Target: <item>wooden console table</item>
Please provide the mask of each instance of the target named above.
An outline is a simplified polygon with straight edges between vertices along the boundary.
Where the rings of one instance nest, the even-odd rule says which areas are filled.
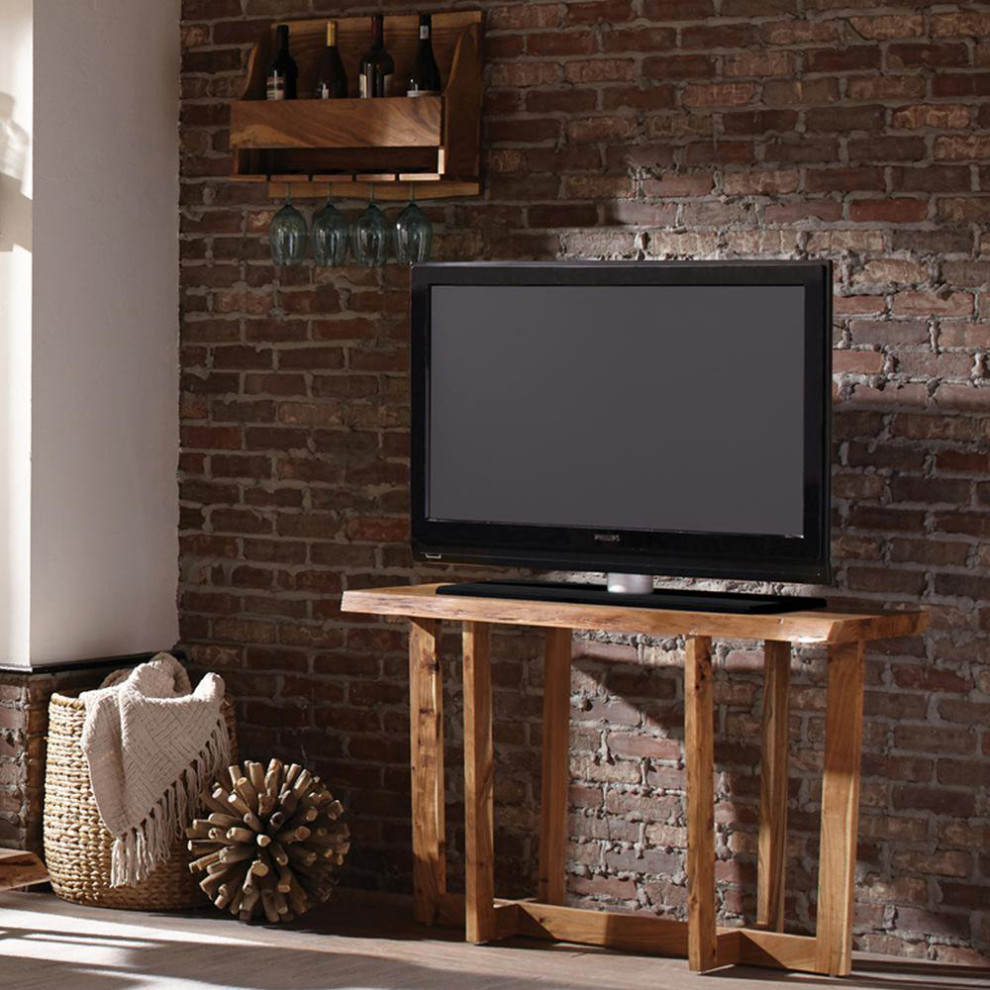
[[[409,618],[414,904],[419,922],[465,924],[467,941],[484,942],[520,935],[688,958],[691,970],[704,971],[735,962],[769,966],[841,976],[850,973],[862,727],[865,642],[919,634],[927,625],[927,614],[919,611],[875,612],[814,611],[769,615],[746,615],[439,596],[433,584],[346,592],[342,611]],[[685,736],[688,904],[688,922],[564,906],[571,638],[574,629],[685,637]],[[493,757],[490,628],[494,624],[544,627],[546,636],[539,887],[536,900],[495,900],[493,874]],[[711,639],[720,636],[765,641],[757,922],[754,928],[716,927],[713,747],[714,730]],[[816,936],[783,934],[787,798],[788,702],[791,643],[828,645],[827,703]],[[446,891],[441,664],[438,654],[441,619],[463,623],[466,892],[463,897]]]

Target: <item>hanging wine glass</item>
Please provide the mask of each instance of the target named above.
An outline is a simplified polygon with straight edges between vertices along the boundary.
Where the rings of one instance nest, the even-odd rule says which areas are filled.
[[[428,218],[415,202],[415,186],[410,185],[410,202],[395,221],[394,234],[396,256],[399,263],[409,265],[429,260],[432,246],[433,228]]]
[[[328,191],[328,195],[326,203],[313,219],[311,233],[313,258],[316,264],[322,266],[342,266],[346,261],[349,227],[345,218],[332,203],[332,185]]]
[[[291,184],[286,184],[286,203],[274,216],[270,226],[269,237],[273,261],[277,265],[296,265],[301,263],[305,257],[307,236],[305,218],[292,204],[291,193]]]
[[[383,214],[374,201],[374,188],[372,184],[368,206],[355,222],[353,234],[355,259],[361,264],[370,267],[380,266],[386,264],[388,241],[388,224]]]

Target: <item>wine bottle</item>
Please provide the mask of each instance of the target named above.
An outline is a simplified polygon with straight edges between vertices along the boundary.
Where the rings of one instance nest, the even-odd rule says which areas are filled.
[[[431,37],[431,17],[427,13],[419,17],[419,39],[416,56],[406,84],[406,95],[410,97],[431,94],[439,94],[442,90],[441,76],[434,56]]]
[[[394,60],[384,47],[383,31],[384,23],[383,15],[373,15],[372,20],[372,45],[360,62],[360,96],[365,99],[389,96],[394,68]]]
[[[267,70],[267,100],[282,100],[297,99],[297,90],[298,68],[289,51],[289,27],[285,24],[279,24],[276,31],[277,39],[277,54]]]
[[[347,80],[336,42],[336,30],[337,26],[335,21],[328,21],[326,27],[326,45],[319,68],[315,95],[317,99],[338,99],[347,97]]]

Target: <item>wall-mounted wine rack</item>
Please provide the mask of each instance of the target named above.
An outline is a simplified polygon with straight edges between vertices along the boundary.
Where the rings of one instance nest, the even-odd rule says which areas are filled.
[[[290,183],[295,197],[325,196],[329,185],[337,195],[365,199],[372,190],[379,200],[405,199],[413,182],[419,199],[478,195],[480,191],[481,51],[482,12],[460,11],[432,15],[433,51],[446,87],[440,96],[266,101],[266,71],[274,52],[275,22],[253,48],[243,97],[231,105],[230,138],[234,164],[234,181],[267,182],[271,196],[282,197]],[[326,19],[288,22],[291,52],[299,68],[298,93],[307,98],[315,88],[317,67],[326,39]],[[371,38],[371,17],[336,18],[338,47],[352,93],[357,89],[359,62]],[[414,15],[385,16],[384,41],[396,64],[396,79],[400,81],[413,63],[418,41],[418,18]]]

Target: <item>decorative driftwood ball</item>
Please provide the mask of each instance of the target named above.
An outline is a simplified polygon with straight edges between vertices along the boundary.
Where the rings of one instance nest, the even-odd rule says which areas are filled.
[[[337,822],[343,810],[320,779],[296,763],[287,767],[273,758],[266,769],[261,763],[248,762],[228,767],[230,785],[218,782],[201,799],[210,814],[194,821],[187,831],[189,851],[198,855],[189,865],[193,874],[204,873],[199,885],[216,905],[245,922],[263,915],[270,922],[290,921],[330,898],[333,869],[342,864],[349,847],[347,825]]]

